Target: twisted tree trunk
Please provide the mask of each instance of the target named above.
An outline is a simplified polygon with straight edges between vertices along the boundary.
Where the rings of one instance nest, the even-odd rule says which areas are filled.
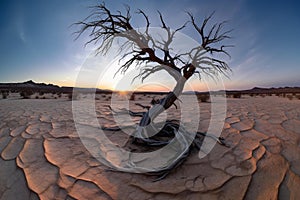
[[[185,84],[188,79],[192,76],[195,71],[195,67],[191,64],[187,64],[189,65],[186,65],[183,71],[183,76],[181,76],[178,72],[178,76],[177,82],[173,90],[167,94],[167,96],[161,99],[158,104],[156,104],[147,111],[143,116],[137,128],[137,132],[135,136],[145,142],[147,142],[150,140],[146,139],[158,133],[158,129],[153,123],[154,119],[160,114],[172,106],[174,103],[182,93]],[[161,142],[157,142],[157,146],[161,144]],[[152,145],[155,145],[155,142],[152,141]]]

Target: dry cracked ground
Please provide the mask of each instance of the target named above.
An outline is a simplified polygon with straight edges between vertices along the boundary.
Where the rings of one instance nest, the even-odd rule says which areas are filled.
[[[222,135],[230,145],[230,149],[217,144],[205,158],[199,159],[197,153],[192,154],[184,164],[174,170],[171,174],[161,181],[153,182],[154,177],[140,174],[134,174],[111,171],[92,156],[82,144],[74,125],[71,101],[63,100],[0,100],[0,200],[23,199],[132,199],[232,199],[300,199],[300,146],[299,142],[300,128],[300,101],[275,97],[257,98],[251,97],[242,99],[228,99],[227,106],[227,115]],[[106,124],[111,123],[111,118],[102,116],[109,116],[107,107],[102,106],[108,102],[99,101],[97,107],[100,122]],[[200,124],[200,129],[205,129],[209,120],[209,103],[200,103],[203,114]],[[118,142],[126,140],[127,135],[117,132],[113,133],[107,132],[108,137],[113,141]]]

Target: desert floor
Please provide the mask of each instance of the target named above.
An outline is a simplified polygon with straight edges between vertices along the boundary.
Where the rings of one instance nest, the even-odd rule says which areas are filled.
[[[155,199],[159,200],[166,199],[300,199],[300,100],[266,96],[268,97],[247,97],[227,100],[227,115],[221,136],[230,144],[230,148],[225,147],[217,144],[214,148],[206,157],[199,159],[197,153],[191,154],[187,160],[164,179],[153,183],[155,177],[146,175],[117,172],[109,170],[89,153],[81,142],[75,127],[72,112],[72,101],[65,99],[0,99],[0,200],[21,199],[115,199]],[[110,101],[101,97],[96,102],[97,114],[100,123],[108,125],[113,124],[108,108],[103,106]],[[200,103],[201,110],[205,113],[200,123],[200,129],[205,130],[209,121],[209,103]],[[128,139],[128,135],[116,132],[106,132],[109,138],[120,145]],[[149,102],[152,98],[141,96],[135,101]],[[170,112],[175,112],[174,106]]]

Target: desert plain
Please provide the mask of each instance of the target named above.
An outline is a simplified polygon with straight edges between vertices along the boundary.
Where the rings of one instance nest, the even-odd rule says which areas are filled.
[[[275,96],[257,97],[243,96],[241,98],[227,98],[227,110],[221,135],[231,147],[226,147],[218,144],[204,157],[200,159],[197,152],[190,155],[184,163],[176,168],[164,179],[154,182],[155,177],[142,174],[127,173],[111,170],[92,156],[82,143],[75,126],[72,111],[72,102],[66,98],[48,99],[23,99],[17,98],[0,99],[0,200],[21,199],[113,199],[140,200],[185,199],[189,200],[196,199],[300,199],[300,99],[291,99]],[[95,105],[99,122],[108,126],[113,125],[114,121],[108,107],[110,99],[104,95],[98,98]],[[198,102],[202,112],[199,127],[199,131],[206,131],[210,120],[210,103]],[[128,141],[129,136],[119,131],[106,131],[107,137],[120,146]],[[148,103],[152,97],[144,95],[135,97],[142,103]],[[132,104],[132,108],[137,110],[142,109]],[[169,112],[176,113],[174,106]]]

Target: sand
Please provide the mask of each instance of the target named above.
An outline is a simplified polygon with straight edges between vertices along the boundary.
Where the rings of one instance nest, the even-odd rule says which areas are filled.
[[[230,145],[230,149],[218,144],[205,158],[199,159],[197,153],[192,154],[183,165],[177,168],[163,180],[156,182],[152,182],[155,177],[151,176],[111,171],[92,156],[82,144],[75,128],[72,113],[72,102],[65,99],[0,99],[0,200],[17,199],[132,199],[245,199],[295,199],[300,198],[300,101],[274,97],[247,97],[240,99],[228,99],[227,106],[227,115],[222,135]],[[100,121],[108,126],[113,124],[107,108],[102,106],[109,102],[100,99],[96,102]],[[121,144],[127,138],[123,133],[106,133],[111,140]],[[200,103],[201,109],[209,116],[210,103]],[[208,120],[203,119],[200,123],[200,129],[206,130]],[[141,102],[147,102],[152,98],[140,97]]]

